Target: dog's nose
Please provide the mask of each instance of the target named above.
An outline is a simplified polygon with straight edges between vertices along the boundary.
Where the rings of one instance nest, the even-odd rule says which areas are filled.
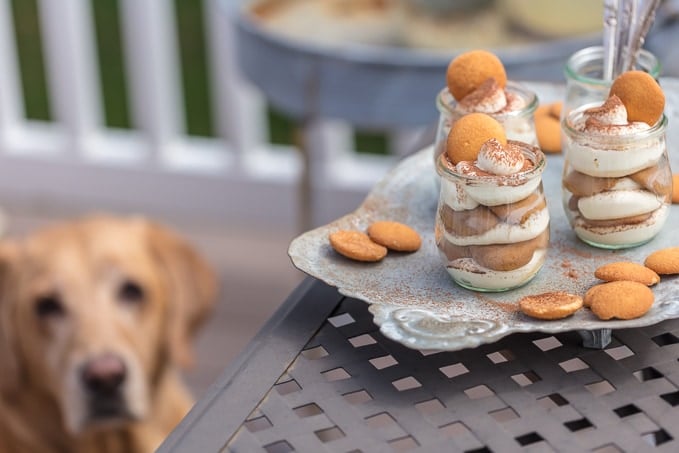
[[[111,353],[106,353],[91,359],[86,362],[82,371],[82,380],[86,388],[94,394],[108,394],[113,393],[120,388],[126,377],[127,370],[124,361],[118,356]]]

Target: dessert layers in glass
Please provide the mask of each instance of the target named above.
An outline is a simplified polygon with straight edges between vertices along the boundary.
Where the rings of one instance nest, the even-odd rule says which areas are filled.
[[[509,140],[507,146],[519,151],[523,158],[520,168],[515,173],[500,175],[480,170],[473,162],[463,162],[453,165],[444,153],[437,158],[437,170],[440,176],[441,184],[435,227],[436,242],[447,270],[455,282],[466,288],[479,291],[505,291],[525,284],[537,274],[545,260],[549,239],[549,215],[543,191],[541,176],[545,167],[544,154],[536,147],[520,142]]]
[[[672,179],[667,153],[666,138],[667,117],[663,116],[654,126],[641,122],[628,123],[624,112],[624,119],[614,119],[616,115],[622,117],[623,113],[604,112],[605,118],[591,119],[588,112],[595,110],[601,113],[600,104],[589,104],[571,112],[562,124],[565,159],[562,184],[563,204],[569,222],[576,234],[582,241],[597,247],[613,249],[632,247],[648,242],[661,230],[667,218],[671,201]]]

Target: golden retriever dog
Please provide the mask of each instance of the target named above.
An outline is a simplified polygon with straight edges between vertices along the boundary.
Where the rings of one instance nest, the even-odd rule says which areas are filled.
[[[210,268],[184,240],[167,229],[144,219],[96,216],[50,227],[23,239],[0,242],[0,451],[16,453],[69,452],[123,453],[152,452],[190,409],[193,402],[181,380],[179,368],[191,362],[190,341],[213,305],[216,295],[216,281]]]

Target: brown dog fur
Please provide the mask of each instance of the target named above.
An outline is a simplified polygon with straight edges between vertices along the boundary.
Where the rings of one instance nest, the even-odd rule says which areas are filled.
[[[22,240],[3,241],[0,247],[0,449],[17,453],[95,452],[100,453],[144,453],[153,451],[188,411],[192,402],[177,369],[191,361],[190,341],[212,307],[216,296],[216,279],[204,260],[179,236],[165,228],[141,218],[124,218],[98,216],[50,227]],[[119,393],[127,411],[125,416],[93,420],[92,397],[82,387],[82,369],[87,360],[103,353],[114,354],[124,363],[127,375]]]

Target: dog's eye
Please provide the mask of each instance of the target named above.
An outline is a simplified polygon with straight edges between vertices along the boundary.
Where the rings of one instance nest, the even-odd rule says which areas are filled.
[[[56,317],[64,315],[66,311],[58,295],[54,294],[49,294],[47,295],[39,296],[36,301],[35,309],[37,314],[40,318]]]
[[[144,291],[142,287],[136,282],[131,280],[126,280],[120,285],[118,292],[118,298],[123,301],[130,302],[140,302],[144,300]]]

